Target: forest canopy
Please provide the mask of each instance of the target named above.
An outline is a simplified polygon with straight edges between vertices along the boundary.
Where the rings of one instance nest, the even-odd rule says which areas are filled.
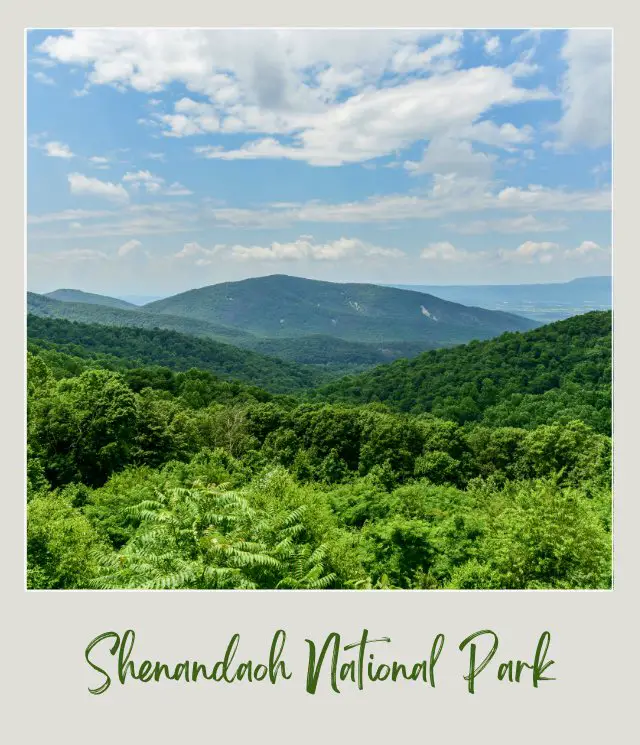
[[[94,333],[78,324],[73,336],[59,337],[55,321],[31,320],[28,365],[27,575],[29,588],[127,588],[432,589],[606,588],[611,584],[611,314],[598,311],[523,333],[507,333],[493,340],[425,353],[315,388],[280,362],[260,370],[245,365],[254,358],[216,358],[212,346],[209,369],[201,369],[204,352],[199,345],[172,350],[167,330],[120,336],[118,328]],[[173,353],[185,368],[193,354],[193,369],[184,370],[166,358]],[[167,344],[148,347],[149,333]],[[256,383],[272,376],[268,392]]]

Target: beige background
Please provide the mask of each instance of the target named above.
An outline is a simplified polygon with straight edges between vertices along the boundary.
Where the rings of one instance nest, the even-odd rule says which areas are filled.
[[[4,593],[1,682],[5,741],[13,743],[108,743],[208,741],[310,743],[330,741],[380,743],[406,736],[412,741],[519,743],[628,743],[637,729],[637,577],[639,502],[636,486],[638,399],[638,237],[638,18],[619,1],[600,4],[538,0],[534,6],[495,1],[446,3],[436,8],[425,3],[396,0],[382,8],[363,1],[327,0],[311,7],[295,2],[234,2],[230,5],[182,0],[177,4],[116,0],[98,6],[84,2],[32,0],[5,13],[1,45],[3,106],[0,120],[3,173],[0,182],[3,209],[2,366],[3,541]],[[615,128],[615,443],[616,447],[615,548],[616,589],[611,592],[168,593],[24,592],[23,406],[24,299],[23,288],[23,39],[25,26],[60,27],[85,25],[239,26],[244,25],[481,27],[614,26]],[[104,696],[90,696],[86,689],[97,680],[83,658],[85,646],[98,633],[132,627],[138,632],[135,656],[177,661],[184,658],[218,659],[233,632],[243,635],[239,654],[262,659],[276,628],[288,630],[287,655],[294,678],[277,686],[222,686],[214,684],[114,685]],[[438,687],[380,684],[335,695],[324,684],[316,697],[304,693],[306,637],[319,639],[335,629],[348,641],[356,640],[364,626],[375,636],[391,636],[390,657],[413,660],[427,654],[434,634],[444,632],[447,638],[438,669]],[[471,697],[462,678],[466,661],[456,646],[467,634],[488,627],[500,634],[499,658],[531,657],[540,632],[550,630],[554,680],[537,689],[495,681],[495,665],[480,678],[477,693]]]

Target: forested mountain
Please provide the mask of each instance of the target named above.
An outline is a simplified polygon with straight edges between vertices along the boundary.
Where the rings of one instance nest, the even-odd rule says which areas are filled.
[[[32,317],[29,330],[59,341],[30,341],[28,358],[27,581],[32,588],[294,588],[449,588],[480,589],[605,588],[611,585],[611,440],[607,434],[610,416],[611,313],[592,313],[525,333],[508,333],[494,340],[426,353],[415,360],[392,363],[313,391],[294,390],[300,381],[291,377],[292,395],[274,395],[246,383],[222,380],[205,369],[174,372],[164,367],[129,367],[147,355],[157,360],[188,339],[172,332],[86,326]],[[199,340],[175,350],[196,364],[207,355]],[[268,373],[250,368],[251,378]]]
[[[316,385],[323,379],[321,373],[307,367],[214,341],[168,330],[135,328],[86,324],[59,319],[44,318],[29,314],[27,324],[28,339],[31,345],[52,349],[76,356],[99,360],[101,356],[114,357],[126,363],[126,367],[161,366],[178,371],[186,371],[193,368],[201,369],[227,380],[236,380],[255,385],[270,391],[283,393]]]
[[[133,305],[126,309],[83,302],[62,301],[34,293],[27,293],[27,308],[29,313],[35,316],[111,326],[151,329],[164,329],[211,339],[293,362],[316,365],[331,370],[336,374],[357,370],[402,357],[410,357],[436,345],[428,341],[407,342],[390,340],[368,343],[343,340],[337,337],[314,335],[292,338],[283,337],[266,339],[238,328],[228,327],[192,318],[156,313]]]
[[[228,282],[197,289],[148,304],[143,308],[158,314],[166,313],[236,327],[264,337],[295,337],[311,335],[321,335],[362,342],[386,343],[400,341],[418,341],[438,346],[491,337],[508,330],[524,330],[536,326],[534,322],[514,315],[451,303],[427,294],[376,285],[331,283],[282,275],[274,275],[235,282]]]
[[[157,328],[172,330],[187,334],[233,343],[240,339],[251,338],[251,334],[235,328],[230,328],[204,321],[166,314],[156,314],[133,306],[129,309],[79,302],[68,302],[58,300],[34,293],[27,292],[27,312],[41,317],[60,318],[85,323],[112,326],[137,327],[150,329]]]
[[[173,369],[201,368],[232,377],[237,366],[239,379],[245,380],[246,366],[244,362],[258,359],[257,355],[243,355],[240,350],[252,350],[260,355],[278,359],[268,361],[266,376],[255,382],[269,389],[273,381],[270,375],[274,363],[280,360],[314,366],[334,376],[360,370],[402,357],[414,356],[430,346],[419,342],[398,342],[383,346],[353,342],[330,337],[312,336],[293,339],[261,339],[248,334],[219,342],[191,334],[184,334],[154,327],[85,323],[29,312],[28,321],[28,334],[31,339],[39,339],[58,344],[82,345],[83,349],[76,349],[73,354],[95,353],[111,355],[141,364],[161,364]],[[306,385],[319,384],[323,376],[307,377]],[[228,342],[238,347],[232,355],[228,349]],[[218,362],[221,358],[228,363],[221,367]],[[29,301],[32,308],[40,296],[35,296],[36,301]],[[237,365],[238,360],[243,360],[243,364]]]
[[[60,289],[44,294],[45,297],[65,302],[80,303],[84,303],[122,309],[136,309],[135,305],[124,300],[120,299],[73,289]]]
[[[418,285],[398,285],[400,288],[433,294],[437,297],[454,302],[491,309],[507,311],[543,322],[547,322],[594,310],[606,310],[612,308],[612,276],[596,276],[579,278],[566,282],[507,285],[457,285],[440,286]]]
[[[457,347],[426,352],[411,360],[399,360],[355,376],[331,382],[314,394],[318,399],[347,401],[354,403],[382,402],[396,410],[418,413],[431,412],[437,416],[460,422],[482,421],[514,426],[528,426],[555,419],[582,419],[601,432],[610,432],[611,396],[611,311],[602,311],[577,316],[524,333],[507,333],[493,340],[471,343]]]

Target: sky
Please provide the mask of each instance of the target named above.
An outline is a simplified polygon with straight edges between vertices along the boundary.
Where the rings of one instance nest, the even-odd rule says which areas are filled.
[[[40,293],[63,287],[115,295],[165,295],[215,283],[274,273],[334,281],[422,284],[489,284],[561,281],[611,272],[611,33],[607,30],[232,30],[120,29],[33,30],[27,33],[27,185],[28,289]]]

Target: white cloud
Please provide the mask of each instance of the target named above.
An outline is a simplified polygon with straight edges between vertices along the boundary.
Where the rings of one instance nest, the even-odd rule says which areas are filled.
[[[193,192],[178,182],[174,182],[169,186],[165,189],[163,193],[167,196],[187,196],[192,194]]]
[[[134,190],[145,189],[147,193],[154,194],[161,194],[167,196],[187,196],[192,194],[193,192],[179,182],[173,182],[170,186],[165,187],[165,180],[161,177],[157,176],[146,170],[140,170],[136,172],[126,172],[122,179],[123,183],[129,183]]]
[[[501,45],[500,38],[497,36],[492,36],[487,39],[484,45],[484,50],[487,55],[492,56],[496,54],[500,51]]]
[[[138,204],[119,204],[117,209],[109,210],[66,210],[61,212],[27,216],[30,237],[41,239],[59,238],[64,236],[66,231],[54,230],[57,223],[82,219],[84,225],[75,235],[79,237],[93,237],[155,235],[189,232],[203,226],[197,222],[199,214],[195,206],[181,200],[180,204],[170,202]],[[53,230],[40,231],[37,226],[51,225]]]
[[[156,111],[150,120],[161,124],[167,136],[182,137],[219,131],[251,134],[258,137],[233,150],[199,149],[203,157],[230,159],[287,158],[325,167],[358,162],[394,153],[416,141],[434,139],[445,132],[471,142],[485,142],[489,124],[478,123],[494,105],[507,106],[552,96],[548,90],[518,87],[510,70],[487,66],[458,71],[456,57],[461,45],[461,33],[385,30],[362,32],[355,30],[257,30],[237,31],[186,29],[77,29],[69,35],[50,35],[38,49],[57,62],[85,67],[89,85],[115,85],[149,93],[163,89],[172,83],[182,83],[190,93],[175,103],[173,112]],[[400,77],[407,72],[430,72],[430,77],[408,79]]]
[[[443,37],[442,40],[423,50],[416,44],[410,44],[404,45],[396,52],[391,61],[392,70],[399,73],[406,73],[418,70],[428,70],[433,68],[435,64],[439,66],[435,69],[443,70],[442,63],[450,58],[462,48],[462,32],[454,32]],[[453,64],[452,59],[448,64]]]
[[[173,256],[179,260],[192,260],[196,266],[206,266],[214,263],[214,259],[225,247],[222,245],[217,245],[210,249],[203,247],[196,242],[190,242],[185,244],[181,250]]]
[[[308,259],[316,261],[336,261],[353,258],[377,257],[390,258],[401,258],[405,253],[396,248],[386,248],[373,245],[356,238],[341,238],[337,240],[325,243],[314,243],[311,236],[302,236],[295,241],[288,243],[281,243],[275,242],[267,246],[249,246],[235,245],[230,248],[230,253],[233,258],[243,261],[249,260],[262,261],[294,261],[302,259]]]
[[[474,176],[486,179],[490,177],[496,156],[474,151],[471,143],[464,140],[458,140],[444,136],[432,140],[425,150],[422,160],[418,162],[406,161],[403,166],[414,175],[426,173],[451,174],[463,176]]]
[[[612,36],[610,30],[577,29],[568,31],[562,55],[568,66],[563,85],[563,102],[564,114],[557,128],[560,140],[558,145],[566,147],[581,144],[595,147],[607,145],[611,138],[612,91],[611,87],[612,65]]]
[[[130,253],[143,244],[140,241],[135,239],[131,239],[133,240],[128,241],[119,247],[116,254],[120,257],[123,257]]]
[[[88,160],[98,168],[104,169],[109,167],[109,158],[102,156],[91,156]]]
[[[602,250],[600,246],[596,243],[592,241],[583,241],[575,250],[574,248],[576,254],[581,255],[586,255],[593,252]]]
[[[110,200],[123,202],[128,201],[129,196],[125,188],[120,184],[102,181],[96,178],[88,177],[79,173],[72,173],[68,175],[71,194],[102,197]]]
[[[500,233],[535,233],[563,231],[569,227],[563,220],[542,220],[530,214],[511,218],[501,218],[493,220],[476,220],[469,223],[458,223],[447,225],[447,228],[461,234],[484,234],[493,232]]]
[[[525,263],[529,264],[538,263],[542,264],[549,263],[558,259],[570,259],[591,260],[595,258],[604,257],[608,254],[609,249],[604,249],[598,244],[592,241],[584,241],[575,248],[562,250],[560,244],[553,242],[544,242],[526,241],[514,250],[506,250],[502,249],[498,251],[498,257],[504,261]]]
[[[610,190],[586,191],[570,191],[533,185],[526,188],[508,187],[498,191],[483,179],[436,174],[431,188],[419,194],[395,194],[358,201],[333,204],[313,201],[303,203],[275,204],[253,209],[214,206],[208,210],[215,223],[240,227],[283,227],[297,222],[340,223],[391,223],[409,220],[427,220],[450,214],[495,210],[530,213],[539,212],[574,212],[609,211],[611,204]]]
[[[56,85],[55,80],[48,75],[41,71],[38,71],[33,74],[34,79],[38,82],[45,85],[54,86]]]
[[[304,161],[312,165],[329,166],[360,162],[396,152],[419,140],[439,138],[446,132],[448,138],[461,138],[499,146],[529,140],[530,128],[523,131],[510,124],[499,127],[489,122],[474,123],[495,104],[505,105],[550,97],[550,93],[542,89],[521,89],[514,86],[511,75],[502,69],[486,67],[457,71],[424,79],[417,79],[391,88],[369,89],[321,112],[293,117],[288,121],[262,121],[263,127],[276,134],[293,134],[290,142],[285,143],[272,136],[250,141],[235,150],[201,147],[196,150],[206,158],[232,160],[236,159],[281,158]]]
[[[44,148],[43,148],[48,156],[53,157],[69,159],[75,157],[69,146],[63,143],[55,141],[44,143]]]
[[[151,159],[163,162],[165,161],[165,154],[161,152],[155,152],[153,153],[148,153],[146,157],[150,159]]]
[[[122,179],[122,182],[131,184],[131,187],[136,190],[142,187],[149,193],[153,194],[161,192],[164,184],[164,179],[154,175],[149,170],[141,170],[136,172],[126,172]]]
[[[502,250],[498,251],[498,255],[502,260],[512,262],[535,263],[550,263],[561,248],[556,242],[544,242],[526,241],[520,245],[514,250]]]
[[[600,258],[608,257],[610,253],[610,247],[606,248],[592,241],[587,240],[583,242],[575,248],[567,250],[564,254],[566,258],[590,261]]]
[[[323,243],[315,242],[312,236],[303,235],[288,243],[274,242],[266,246],[258,245],[217,245],[212,248],[205,248],[195,242],[186,243],[180,251],[174,255],[175,259],[183,260],[188,259],[201,266],[213,263],[214,259],[222,253],[240,262],[249,261],[286,262],[303,260],[320,261],[335,261],[384,258],[400,258],[404,256],[404,252],[396,248],[389,248],[374,245],[356,238],[343,238]]]
[[[465,250],[459,249],[449,242],[435,242],[422,249],[420,253],[420,258],[433,261],[458,262],[465,261],[485,255],[478,252],[472,254]]]

